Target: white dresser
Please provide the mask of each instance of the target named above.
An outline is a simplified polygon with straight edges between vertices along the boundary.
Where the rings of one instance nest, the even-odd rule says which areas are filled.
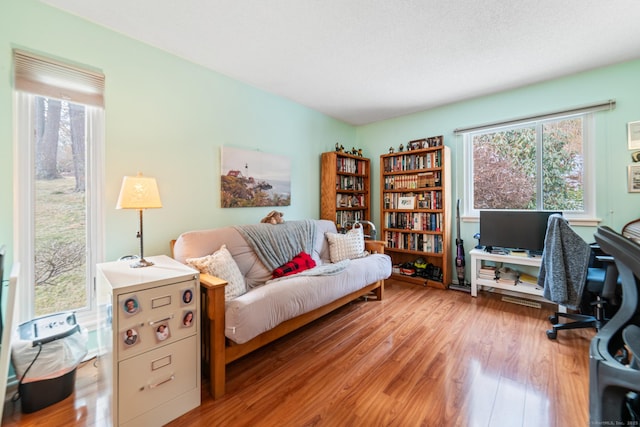
[[[97,269],[98,320],[99,324],[98,342],[99,384],[101,391],[100,396],[109,396],[108,409],[111,419],[108,424],[116,426],[161,426],[200,405],[200,328],[199,279],[198,272],[166,256],[145,258],[156,265],[142,268],[130,268],[130,261],[120,261],[98,264]]]

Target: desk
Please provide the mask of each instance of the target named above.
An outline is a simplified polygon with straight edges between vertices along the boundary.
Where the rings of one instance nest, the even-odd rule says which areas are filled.
[[[542,257],[534,257],[509,255],[493,254],[480,249],[473,249],[470,251],[471,261],[471,295],[477,298],[478,286],[484,286],[506,290],[513,292],[543,297],[543,290],[535,286],[524,284],[514,285],[499,283],[494,280],[485,279],[478,277],[478,273],[483,260],[497,262],[505,264],[528,266],[535,267],[539,269],[542,261]]]

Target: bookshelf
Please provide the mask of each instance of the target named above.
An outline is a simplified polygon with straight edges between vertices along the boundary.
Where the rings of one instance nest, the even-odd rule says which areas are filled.
[[[408,142],[411,150],[380,155],[381,219],[382,225],[380,239],[386,242],[385,253],[391,256],[393,265],[393,278],[416,284],[444,289],[449,286],[451,274],[450,223],[450,157],[449,148],[444,145],[442,135]],[[414,270],[402,268],[403,264],[416,262],[420,257],[424,261]]]
[[[321,209],[320,218],[334,221],[339,229],[348,222],[358,220],[370,220],[370,159],[359,156],[335,151],[322,153],[321,158]]]

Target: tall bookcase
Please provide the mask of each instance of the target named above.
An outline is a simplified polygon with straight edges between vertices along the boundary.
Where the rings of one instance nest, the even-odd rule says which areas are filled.
[[[451,275],[450,226],[450,159],[449,148],[444,145],[442,135],[408,142],[409,150],[387,154],[380,156],[381,216],[382,227],[380,240],[386,241],[385,253],[391,256],[393,264],[393,277],[412,283],[444,289],[448,287]],[[412,268],[402,268],[408,263],[415,263],[420,257],[423,262]]]
[[[370,220],[370,160],[360,156],[335,151],[321,154],[321,219],[327,219],[335,222],[338,228],[350,221],[361,220]]]

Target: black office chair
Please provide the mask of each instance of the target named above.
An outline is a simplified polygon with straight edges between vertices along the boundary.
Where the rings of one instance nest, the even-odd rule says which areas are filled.
[[[565,218],[558,214],[549,216],[539,280],[539,285],[544,287],[544,297],[576,312],[556,312],[548,317],[553,329],[545,331],[549,339],[556,339],[558,330],[585,328],[594,328],[599,331],[607,320],[612,308],[616,301],[617,280],[618,274],[612,258],[600,251],[596,245],[589,245],[571,228]],[[567,318],[570,322],[560,323],[560,318]]]
[[[640,421],[640,371],[639,367],[640,347],[640,244],[606,227],[599,227],[595,235],[595,239],[602,249],[613,257],[618,268],[622,290],[621,302],[618,310],[596,335],[590,344],[590,383],[589,387],[590,403],[590,425],[638,425]],[[633,357],[630,363],[624,356],[630,351]]]

